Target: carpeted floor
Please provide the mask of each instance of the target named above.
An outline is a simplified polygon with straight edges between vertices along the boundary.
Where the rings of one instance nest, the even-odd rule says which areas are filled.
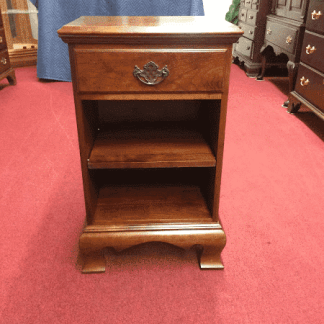
[[[78,237],[82,229],[85,216],[72,89],[71,83],[37,81],[35,67],[16,69],[18,85],[5,87],[6,80],[0,83],[0,216],[1,221],[0,232],[0,324],[89,323],[207,323],[284,323],[323,324],[324,310],[324,234],[324,150],[323,146],[324,122],[304,108],[297,116],[289,115],[281,105],[286,99],[279,81],[267,79],[263,83],[247,78],[242,70],[232,65],[222,184],[220,214],[227,236],[227,244],[223,253],[225,271],[200,271],[194,250],[184,251],[172,246],[156,243],[132,248],[116,255],[108,253],[107,273],[86,275],[80,273],[78,262]]]

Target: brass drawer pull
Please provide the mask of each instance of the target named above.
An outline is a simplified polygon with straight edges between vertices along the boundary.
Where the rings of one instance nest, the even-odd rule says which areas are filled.
[[[310,54],[314,53],[315,49],[316,50],[315,46],[311,47],[311,45],[308,45],[306,48],[306,54]]]
[[[286,43],[289,44],[291,44],[293,39],[290,35],[286,38]]]
[[[310,80],[305,78],[304,75],[300,80],[301,87],[302,86],[307,86],[310,82]]]
[[[166,66],[164,67],[160,70],[158,70],[158,65],[157,65],[152,61],[143,66],[145,67],[142,70],[136,66],[135,67],[133,73],[133,75],[137,78],[143,83],[149,85],[155,85],[160,83],[169,75],[169,71]]]
[[[4,65],[8,64],[7,63],[7,62],[6,58],[2,57],[1,59],[1,63]]]
[[[312,17],[312,20],[316,20],[320,18],[323,14],[322,15],[321,11],[316,12],[316,10],[315,10],[311,13]]]
[[[272,34],[272,30],[270,29],[271,28],[267,29],[267,34],[270,35]]]
[[[0,35],[0,43],[4,42],[3,41],[3,39]]]

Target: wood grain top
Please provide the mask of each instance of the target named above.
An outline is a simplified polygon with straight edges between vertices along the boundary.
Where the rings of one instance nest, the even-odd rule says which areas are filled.
[[[92,38],[92,42],[100,40],[100,37],[117,38],[140,38],[140,43],[144,36],[158,39],[167,37],[171,39],[175,37],[179,39],[183,38],[190,39],[195,42],[200,39],[213,39],[223,43],[234,43],[244,33],[238,27],[226,21],[216,21],[210,17],[200,16],[83,16],[58,29],[58,35],[67,43],[75,42],[81,38]]]

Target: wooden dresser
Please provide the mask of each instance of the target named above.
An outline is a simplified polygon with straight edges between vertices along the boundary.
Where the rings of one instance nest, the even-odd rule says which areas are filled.
[[[278,56],[284,54],[288,60],[287,64],[289,80],[289,89],[292,91],[296,77],[297,70],[301,52],[301,46],[305,29],[305,23],[308,4],[309,0],[273,0],[272,3],[271,14],[267,16],[266,31],[264,44],[261,50],[263,56],[262,71],[259,80],[263,79],[269,56],[273,53]],[[283,105],[284,107],[288,107],[288,99]]]
[[[239,19],[238,26],[244,31],[244,35],[238,41],[234,46],[233,56],[234,62],[244,64],[244,68],[248,77],[256,77],[260,74],[261,68],[261,63],[262,59],[260,53],[264,41],[266,21],[266,17],[270,10],[271,0],[241,0],[240,5],[240,9],[238,19]]]
[[[301,58],[294,90],[290,93],[289,100],[288,112],[293,113],[297,112],[302,104],[304,104],[320,117],[324,120],[324,1],[315,0],[311,0],[309,5],[306,24],[306,30],[303,41]]]
[[[16,80],[15,73],[14,69],[11,67],[9,57],[8,50],[5,33],[2,19],[1,8],[0,10],[0,80],[7,78],[8,82],[13,85],[17,84],[16,83]]]
[[[80,150],[86,212],[86,225],[80,238],[80,251],[84,262],[83,273],[105,271],[104,249],[109,246],[117,251],[136,245],[156,241],[172,244],[184,248],[198,246],[200,268],[224,268],[219,255],[225,246],[226,238],[219,220],[219,199],[229,79],[232,54],[232,46],[243,33],[238,27],[226,22],[218,24],[206,17],[81,17],[59,29],[58,34],[69,47]]]

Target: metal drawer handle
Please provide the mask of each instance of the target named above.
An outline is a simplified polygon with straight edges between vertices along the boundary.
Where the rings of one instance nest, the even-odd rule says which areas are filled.
[[[316,10],[315,10],[311,13],[312,17],[312,20],[316,20],[320,18],[323,14],[322,15],[321,11],[316,12]]]
[[[0,43],[4,42],[3,41],[3,39],[0,35]]]
[[[254,18],[251,14],[249,17],[249,19],[253,19]]]
[[[291,44],[293,39],[290,35],[286,38],[286,43],[289,44]]]
[[[160,70],[158,70],[158,65],[152,61],[144,65],[144,66],[143,70],[139,69],[136,65],[133,72],[133,75],[137,78],[143,83],[149,85],[155,85],[160,83],[169,75],[169,71],[166,66],[164,67]]]
[[[246,4],[250,4],[251,2],[252,1],[247,1]]]
[[[252,30],[251,30],[249,30],[249,34],[251,34],[252,36],[253,32]]]
[[[305,78],[304,75],[300,80],[301,87],[302,86],[307,86],[310,82],[310,80]]]
[[[306,48],[306,54],[310,54],[314,53],[315,49],[316,50],[315,46],[311,47],[311,45],[308,45]]]
[[[7,62],[6,58],[2,57],[1,59],[1,63],[4,65],[8,64],[7,63]]]
[[[272,30],[270,29],[271,28],[267,29],[267,34],[270,35],[272,34]]]

